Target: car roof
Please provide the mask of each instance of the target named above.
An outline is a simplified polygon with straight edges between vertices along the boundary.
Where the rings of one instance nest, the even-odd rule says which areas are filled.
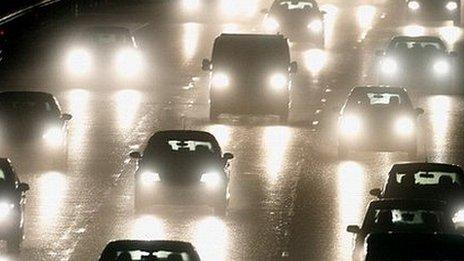
[[[168,138],[172,138],[174,137],[180,139],[196,139],[200,140],[217,142],[216,139],[211,133],[203,131],[191,130],[166,130],[164,131],[159,131],[157,132],[151,137],[149,143],[154,142]]]
[[[385,86],[357,86],[352,89],[351,92],[379,92],[398,93],[407,93],[407,91],[406,89],[401,87]]]
[[[434,200],[416,199],[402,199],[396,198],[394,199],[383,199],[371,201],[369,204],[369,208],[375,208],[373,209],[382,208],[390,208],[423,209],[441,209],[445,210],[447,205],[446,202]]]
[[[178,252],[188,252],[193,254],[195,259],[198,259],[195,249],[191,243],[182,241],[158,240],[118,240],[108,243],[103,251],[100,260],[105,260],[111,256],[115,251],[128,251],[141,249],[142,250],[151,251],[155,251],[161,249]]]
[[[4,92],[0,92],[0,98],[6,98],[10,99],[19,98],[30,98],[46,100],[53,100],[55,99],[53,95],[49,93],[44,92],[32,91],[8,91]]]
[[[396,36],[392,38],[391,41],[407,41],[424,42],[438,42],[443,43],[443,41],[440,37],[436,36]]]
[[[445,171],[454,172],[459,174],[464,177],[463,169],[457,165],[441,163],[416,162],[412,162],[410,163],[402,163],[393,165],[392,169],[390,171],[390,175],[403,171],[407,171],[405,174],[409,173],[414,174],[412,171],[417,171],[421,170],[426,171],[437,171],[441,170]]]

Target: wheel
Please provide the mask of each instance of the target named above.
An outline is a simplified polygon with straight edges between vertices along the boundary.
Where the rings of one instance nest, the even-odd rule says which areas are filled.
[[[339,144],[338,147],[338,157],[340,160],[344,160],[344,159],[348,158],[348,154],[349,150],[348,149],[345,145],[341,144]]]
[[[20,252],[20,248],[22,241],[22,234],[23,233],[19,232],[14,235],[11,236],[7,241],[7,249],[9,253],[18,253]]]

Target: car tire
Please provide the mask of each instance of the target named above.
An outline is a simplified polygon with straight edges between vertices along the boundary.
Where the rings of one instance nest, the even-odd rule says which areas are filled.
[[[7,251],[10,253],[18,253],[20,252],[20,248],[22,241],[22,233],[19,232],[7,239]]]

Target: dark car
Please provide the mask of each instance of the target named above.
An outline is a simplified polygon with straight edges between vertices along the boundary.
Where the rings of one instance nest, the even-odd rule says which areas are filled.
[[[145,260],[174,261],[200,261],[200,258],[197,252],[191,243],[179,241],[154,241],[132,240],[111,241],[105,248],[102,253],[99,260],[102,261],[141,261]]]
[[[353,257],[354,260],[360,260],[363,253],[363,248],[366,237],[370,234],[375,233],[416,233],[429,234],[455,234],[456,232],[448,206],[445,202],[429,200],[388,199],[372,201],[369,205],[361,227],[353,225],[347,227],[347,231],[356,235]]]
[[[67,123],[72,117],[71,115],[62,113],[57,99],[51,94],[42,92],[22,91],[0,92],[0,121],[3,127],[0,134],[2,143],[2,152],[7,154],[19,150],[25,149],[29,151],[33,151],[38,150],[42,153],[47,152],[60,156],[67,152]]]
[[[25,200],[25,192],[29,189],[29,185],[25,183],[21,183],[13,168],[9,159],[4,158],[0,158],[0,239],[7,241],[7,247],[10,252],[18,252],[23,239],[24,229],[24,219],[23,215]]]
[[[423,260],[464,260],[464,236],[455,234],[434,234],[412,233],[373,233],[368,236],[365,242],[365,261],[393,261],[400,260],[404,261]]]
[[[264,29],[268,32],[275,33],[279,32],[283,34],[293,42],[307,42],[315,44],[318,48],[324,48],[324,16],[325,12],[321,11],[316,1],[312,0],[302,0],[298,1],[282,0],[275,0],[268,12],[267,12],[263,22]]]
[[[203,70],[211,72],[210,79],[210,119],[215,121],[221,113],[266,114],[280,115],[282,121],[287,121],[289,113],[291,82],[290,76],[298,70],[295,62],[290,63],[290,53],[287,39],[280,35],[238,34],[221,34],[214,42],[212,60],[204,59],[202,63]]]
[[[461,22],[461,0],[405,0],[402,8],[405,12],[403,16],[407,18],[407,22],[416,22],[425,23],[433,21],[452,21],[455,26],[460,26]]]
[[[105,81],[111,79],[118,81],[123,81],[128,80],[133,81],[138,79],[142,76],[142,72],[144,65],[143,56],[139,49],[134,37],[129,29],[123,27],[109,26],[97,26],[87,28],[79,33],[72,42],[68,48],[64,62],[67,74],[66,75],[73,81],[85,81],[89,82],[100,81]]]
[[[217,214],[222,215],[226,213],[230,197],[229,188],[229,160],[234,157],[229,153],[222,154],[221,148],[213,134],[201,131],[174,130],[156,132],[149,140],[143,154],[136,152],[131,152],[131,157],[140,159],[135,176],[136,180],[135,189],[135,207],[137,211],[143,210],[152,204],[192,204],[207,205],[213,208]]]
[[[390,40],[386,50],[376,52],[379,57],[378,68],[378,78],[379,84],[404,86],[407,87],[413,87],[419,91],[423,91],[437,93],[444,93],[453,91],[455,80],[455,58],[456,54],[453,52],[449,52],[445,44],[439,37],[425,36],[418,37],[400,36],[396,36]]]
[[[383,190],[379,189],[374,189],[369,193],[380,198],[396,198],[419,199],[429,199],[446,201],[451,206],[458,210],[464,209],[464,188],[462,187],[464,183],[464,174],[462,168],[456,165],[436,163],[421,162],[417,163],[409,163],[395,164],[390,171],[388,175],[388,179]]]
[[[338,127],[338,153],[340,158],[345,158],[350,150],[398,151],[404,151],[409,153],[410,157],[415,157],[417,153],[417,119],[418,115],[423,113],[422,109],[414,109],[411,101],[407,92],[404,88],[392,87],[367,87],[356,87],[352,89],[340,113]]]

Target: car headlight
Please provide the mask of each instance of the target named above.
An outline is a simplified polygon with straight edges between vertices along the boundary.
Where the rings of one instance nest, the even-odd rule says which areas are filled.
[[[395,121],[395,126],[394,126],[396,133],[402,136],[408,136],[414,133],[414,130],[415,126],[414,122],[410,117],[404,116]]]
[[[386,58],[381,61],[380,68],[383,74],[391,75],[396,73],[398,69],[398,65],[396,61],[392,58]]]
[[[207,173],[203,173],[201,176],[200,182],[205,184],[209,187],[217,187],[219,184],[221,180],[220,174],[217,172],[205,172]]]
[[[151,171],[143,171],[140,176],[140,180],[143,185],[152,185],[156,183],[161,181],[159,173]]]
[[[2,220],[8,217],[11,213],[14,208],[14,204],[13,204],[9,202],[3,201],[4,202],[0,202],[0,220]]]
[[[447,10],[452,11],[456,10],[458,8],[458,4],[457,3],[453,1],[448,1],[450,2],[447,2],[446,6],[445,6]]]
[[[317,19],[310,22],[307,27],[308,27],[309,30],[314,33],[319,33],[321,32],[323,28],[323,24],[321,20]]]
[[[355,135],[359,133],[361,129],[361,121],[359,117],[354,115],[346,115],[348,116],[343,116],[340,123],[340,128],[341,134],[350,136],[351,135]]]
[[[444,75],[449,73],[450,67],[449,63],[445,61],[441,60],[442,61],[438,61],[433,64],[433,69],[436,74],[440,75]]]
[[[85,50],[83,49],[75,49],[71,51],[70,51],[67,57],[66,64],[67,62],[67,68],[70,73],[81,76],[86,74],[90,72],[91,66],[91,57],[89,53]]]
[[[278,30],[280,26],[279,22],[274,18],[272,17],[266,17],[264,21],[264,27],[266,31],[271,31],[273,32]]]
[[[281,73],[277,73],[273,75],[272,75],[270,79],[270,84],[272,88],[278,90],[283,89],[286,87],[287,87],[288,82],[288,78],[283,74]]]
[[[229,86],[230,82],[229,78],[225,73],[217,72],[219,73],[214,73],[212,80],[212,85],[217,88],[224,88]]]
[[[140,52],[134,49],[125,49],[119,51],[116,56],[116,68],[118,75],[129,78],[133,77],[139,73],[142,69],[143,64],[142,59],[143,61],[142,56]]]
[[[408,4],[408,8],[414,11],[419,9],[421,7],[419,2],[417,1],[410,1]]]
[[[63,133],[60,127],[55,127],[57,126],[53,127],[47,128],[42,137],[49,145],[55,146],[59,146],[63,141]]]

